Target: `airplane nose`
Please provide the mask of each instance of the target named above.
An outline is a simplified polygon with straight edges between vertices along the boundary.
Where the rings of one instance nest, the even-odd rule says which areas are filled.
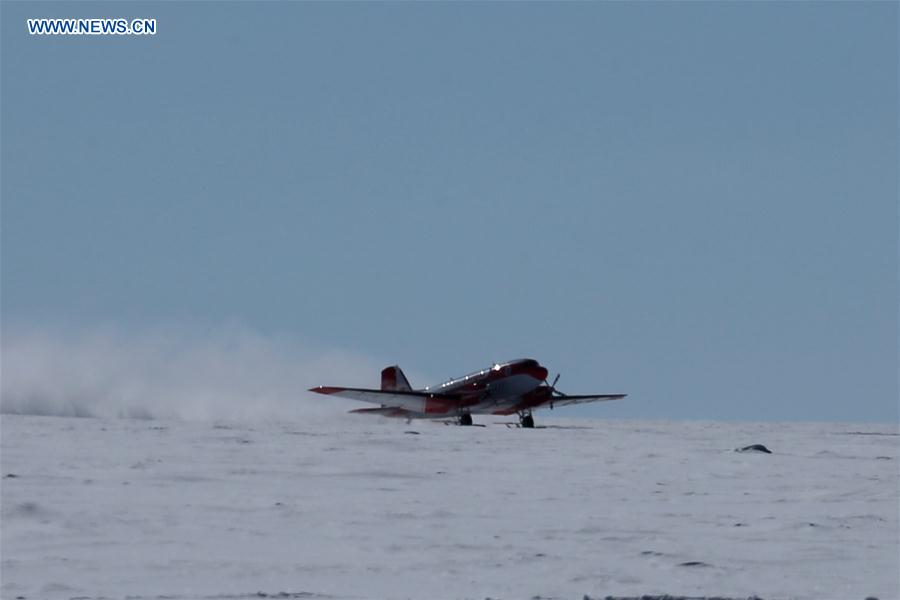
[[[548,374],[548,370],[542,366],[537,366],[534,370],[534,375],[537,380],[543,381],[547,379]]]

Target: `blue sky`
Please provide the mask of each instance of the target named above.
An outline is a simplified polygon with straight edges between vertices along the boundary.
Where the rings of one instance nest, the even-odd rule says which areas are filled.
[[[783,420],[897,420],[898,33],[896,3],[209,3],[119,4],[2,2],[2,255],[2,317],[4,326],[148,331],[177,322],[198,330],[228,323],[325,351],[343,351],[402,366],[435,382],[507,358],[531,355],[561,375],[560,388],[571,393],[629,392],[629,400],[566,413],[600,417]],[[159,31],[152,37],[29,37],[25,21],[29,17],[154,17]]]

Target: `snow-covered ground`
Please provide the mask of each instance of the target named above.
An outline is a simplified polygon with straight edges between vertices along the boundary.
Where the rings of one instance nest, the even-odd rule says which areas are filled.
[[[276,424],[47,417],[2,415],[2,598],[239,598],[282,593],[312,598],[514,598],[660,594],[826,599],[900,598],[898,519],[898,427],[867,424],[758,424],[564,420],[540,412],[541,429],[519,430],[498,424],[470,428],[339,415]],[[736,453],[734,447],[764,443],[774,454]]]

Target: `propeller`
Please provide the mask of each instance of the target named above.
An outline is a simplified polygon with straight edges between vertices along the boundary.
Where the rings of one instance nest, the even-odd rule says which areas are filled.
[[[555,393],[556,391],[555,386],[559,379],[561,374],[557,373],[552,384],[548,384],[548,388],[549,386]],[[546,379],[545,382],[546,384]]]
[[[544,382],[551,391],[551,397],[550,406],[551,410],[554,408],[553,398],[561,398],[566,396],[565,394],[557,390],[555,387],[560,377],[560,373],[557,373],[551,385],[545,378]]]

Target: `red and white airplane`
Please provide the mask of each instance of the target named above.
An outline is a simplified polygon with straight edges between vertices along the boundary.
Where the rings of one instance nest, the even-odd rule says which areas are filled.
[[[455,418],[460,425],[472,425],[472,414],[519,415],[521,427],[534,428],[532,411],[539,408],[569,405],[597,401],[619,400],[626,394],[582,395],[567,395],[555,390],[558,374],[551,385],[547,382],[548,370],[533,359],[518,359],[503,363],[420,390],[414,390],[398,366],[386,367],[381,373],[381,389],[372,389],[320,386],[308,391],[379,404],[377,408],[356,409],[350,412],[411,419],[416,418],[440,419]]]

